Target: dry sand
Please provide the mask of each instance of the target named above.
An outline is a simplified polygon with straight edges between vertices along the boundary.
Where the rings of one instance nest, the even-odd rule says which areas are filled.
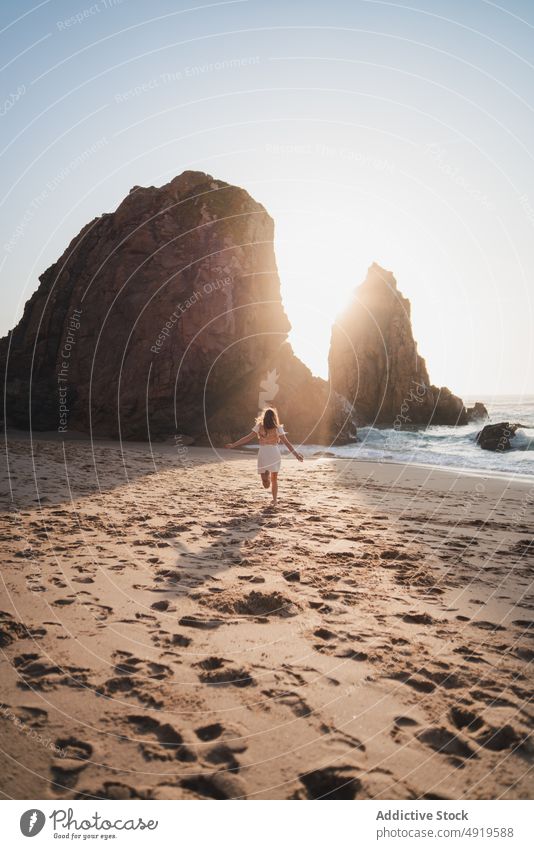
[[[13,434],[9,442],[9,479],[2,484],[2,690],[0,716],[3,795],[9,798],[447,798],[526,798],[532,796],[532,717],[534,484],[463,475],[448,471],[326,459],[283,462],[279,510],[269,513],[251,454],[202,450],[175,451],[175,447],[56,441]]]

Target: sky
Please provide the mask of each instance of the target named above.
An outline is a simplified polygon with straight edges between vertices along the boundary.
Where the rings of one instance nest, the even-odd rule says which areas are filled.
[[[293,327],[290,338],[296,352],[315,374],[326,377],[331,326],[374,261],[393,272],[403,294],[411,300],[414,333],[433,382],[468,396],[534,393],[534,3],[530,0],[415,0],[411,3],[378,0],[178,2],[127,0],[43,0],[5,0],[0,4],[1,92],[0,104],[0,279],[2,303],[0,335],[16,324],[43,271],[61,255],[70,241],[91,218],[116,208],[133,185],[161,185],[190,168],[243,187],[268,210],[275,222],[275,248],[285,307]]]

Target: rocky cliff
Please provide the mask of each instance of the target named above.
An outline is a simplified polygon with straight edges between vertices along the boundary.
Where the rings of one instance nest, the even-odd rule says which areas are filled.
[[[419,355],[411,327],[410,302],[399,291],[393,274],[375,263],[369,268],[367,278],[356,291],[354,300],[333,327],[329,357],[330,380],[332,387],[354,405],[359,424],[375,424],[392,425],[399,429],[411,426],[432,424],[455,425],[468,423],[469,415],[462,400],[445,387],[437,388],[431,384],[424,359]],[[476,405],[476,415],[483,415],[483,405]]]
[[[61,258],[41,275],[40,286],[25,306],[23,317],[11,334],[0,342],[1,379],[5,379],[7,424],[23,428],[73,430],[120,438],[162,438],[180,433],[197,442],[234,440],[248,430],[262,400],[276,403],[294,441],[347,441],[353,430],[350,406],[297,360],[286,340],[290,326],[282,304],[273,247],[273,222],[264,208],[243,190],[200,172],[185,172],[160,188],[135,186],[115,211],[95,218],[74,238]]]

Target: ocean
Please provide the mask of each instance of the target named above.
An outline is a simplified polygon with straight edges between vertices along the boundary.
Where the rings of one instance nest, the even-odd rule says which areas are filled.
[[[308,456],[322,450],[341,458],[347,458],[406,464],[411,463],[465,470],[503,474],[509,477],[534,477],[534,396],[498,396],[490,398],[465,399],[466,405],[472,405],[475,400],[480,400],[486,405],[490,417],[489,422],[475,423],[459,427],[435,426],[413,431],[402,431],[364,426],[358,430],[358,442],[348,446],[331,447],[306,445],[301,450]],[[518,430],[512,441],[513,449],[502,453],[483,450],[476,444],[476,436],[485,423],[495,423],[500,421],[519,422],[526,426]]]

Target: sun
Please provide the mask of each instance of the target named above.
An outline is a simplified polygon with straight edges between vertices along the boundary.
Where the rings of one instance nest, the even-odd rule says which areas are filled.
[[[353,190],[334,182],[282,181],[273,191],[266,205],[275,221],[275,250],[281,285],[282,299],[292,327],[290,339],[296,354],[318,376],[328,378],[328,355],[332,325],[349,304],[372,263],[376,262],[394,274],[400,292],[411,301],[412,327],[421,355],[426,359],[431,379],[436,384],[449,386],[459,392],[477,393],[481,379],[479,355],[473,340],[484,341],[485,326],[495,328],[495,316],[490,316],[480,298],[481,281],[487,284],[487,278],[477,272],[476,257],[460,240],[452,252],[446,215],[431,203],[421,204],[416,215],[411,212],[411,204],[392,180],[387,199],[379,192]],[[485,315],[486,325],[476,327],[477,310]]]

